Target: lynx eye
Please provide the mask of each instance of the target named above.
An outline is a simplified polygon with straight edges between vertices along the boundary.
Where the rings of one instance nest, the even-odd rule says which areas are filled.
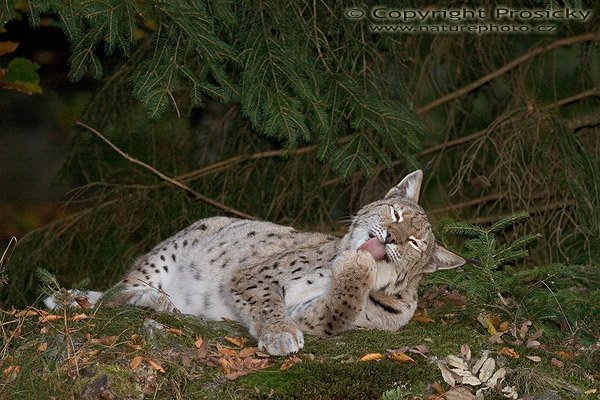
[[[419,244],[416,238],[412,236],[410,236],[408,240],[410,245],[416,250],[420,253],[422,252],[418,245]]]
[[[395,208],[390,206],[390,208],[391,218],[393,222],[401,222],[403,221],[402,212],[398,212]]]

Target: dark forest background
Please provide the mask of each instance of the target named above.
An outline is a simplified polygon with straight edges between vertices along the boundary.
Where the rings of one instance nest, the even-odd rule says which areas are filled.
[[[14,235],[19,243],[7,251],[2,264],[4,281],[0,299],[4,306],[32,304],[39,296],[38,268],[47,269],[67,288],[92,279],[94,288],[104,288],[115,282],[136,256],[198,218],[221,214],[250,216],[307,229],[343,233],[343,221],[365,203],[377,199],[408,172],[426,166],[422,203],[442,240],[462,254],[502,262],[466,267],[463,274],[437,279],[488,301],[498,293],[531,295],[531,312],[559,324],[582,324],[589,334],[598,334],[600,250],[600,80],[600,15],[591,2],[505,2],[514,9],[590,9],[594,12],[584,21],[574,19],[474,21],[468,23],[525,24],[534,28],[544,24],[556,27],[553,32],[454,34],[372,32],[373,19],[367,15],[378,2],[270,1],[159,1],[100,0],[76,2],[49,1],[5,2],[0,6],[1,41],[19,42],[19,47],[0,56],[3,72],[19,57],[39,64],[41,93],[36,93],[35,66],[11,66],[25,78],[0,84],[2,171],[6,183],[41,164],[59,169],[52,191],[63,201],[59,207],[23,194],[28,185],[2,187],[2,249]],[[18,163],[21,153],[6,146],[9,131],[29,138],[39,127],[56,133],[49,140],[68,155],[62,165],[60,155],[49,164],[46,152],[31,151],[29,166]],[[495,2],[452,1],[440,5],[416,1],[403,3],[402,9],[477,8],[491,10]],[[348,18],[348,9],[364,10],[364,18]],[[519,251],[504,259],[502,253],[511,243]],[[493,233],[484,229],[509,216]],[[497,286],[489,287],[489,276],[497,276]]]

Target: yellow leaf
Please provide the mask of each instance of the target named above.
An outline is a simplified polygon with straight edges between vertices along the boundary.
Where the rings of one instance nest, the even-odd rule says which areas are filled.
[[[402,363],[407,363],[416,364],[415,360],[413,359],[409,356],[402,352],[394,352],[388,357],[392,360]]]
[[[492,335],[492,336],[497,334],[497,330],[495,329],[494,322],[497,318],[496,316],[485,314],[487,313],[480,313],[477,317],[477,321],[485,328],[486,328],[490,335]]]
[[[366,354],[358,358],[358,361],[361,362],[371,361],[383,359],[384,357],[384,355],[380,353],[368,353],[370,354]]]
[[[224,339],[230,343],[231,343],[239,347],[244,347],[248,339],[244,337],[239,336],[235,337],[231,337],[225,336]]]
[[[143,357],[141,356],[137,356],[133,358],[130,363],[130,368],[132,371],[137,369],[141,363],[143,359]]]

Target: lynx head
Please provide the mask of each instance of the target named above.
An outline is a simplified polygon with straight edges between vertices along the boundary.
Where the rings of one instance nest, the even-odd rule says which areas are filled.
[[[371,253],[378,263],[378,274],[377,285],[379,289],[401,279],[445,269],[455,268],[466,263],[463,258],[451,252],[436,242],[431,226],[424,211],[418,204],[419,196],[423,175],[420,169],[407,176],[387,193],[383,199],[366,205],[357,214],[348,233],[344,238],[342,244],[344,248],[365,250]]]

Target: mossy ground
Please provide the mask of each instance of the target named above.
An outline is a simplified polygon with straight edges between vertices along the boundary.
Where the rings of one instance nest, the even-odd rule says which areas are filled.
[[[20,311],[2,311],[0,321],[3,339],[1,358],[0,398],[18,399],[107,398],[131,399],[154,398],[175,399],[380,399],[387,391],[390,398],[427,398],[435,393],[431,385],[437,381],[447,388],[434,361],[459,352],[461,344],[468,344],[475,357],[484,349],[492,351],[499,364],[510,370],[506,382],[517,387],[521,395],[536,395],[552,388],[564,398],[594,398],[597,394],[584,395],[584,391],[600,387],[598,383],[600,359],[597,347],[571,347],[557,341],[548,344],[543,334],[540,340],[544,346],[538,349],[514,348],[522,356],[515,360],[496,353],[505,345],[489,343],[489,334],[477,321],[471,310],[440,310],[430,315],[434,322],[426,323],[413,321],[397,333],[357,330],[329,339],[307,337],[305,349],[299,354],[300,362],[285,370],[279,369],[286,357],[268,358],[269,367],[232,379],[227,378],[218,362],[206,363],[207,354],[199,354],[198,337],[209,343],[210,352],[216,354],[218,346],[240,350],[224,338],[248,335],[240,325],[230,322],[205,322],[190,316],[161,314],[133,308],[109,309],[101,307],[97,309],[63,311],[47,322],[35,309]],[[414,346],[425,344],[430,349],[426,357],[408,352],[416,363],[401,363],[387,359],[365,362],[356,361],[361,355]],[[552,365],[551,358],[560,359],[557,350],[568,350],[563,368]],[[524,355],[538,355],[543,360],[538,363],[525,359]],[[131,368],[135,357],[143,359],[136,368]],[[244,347],[255,345],[250,338]],[[500,398],[493,394],[485,398]]]

